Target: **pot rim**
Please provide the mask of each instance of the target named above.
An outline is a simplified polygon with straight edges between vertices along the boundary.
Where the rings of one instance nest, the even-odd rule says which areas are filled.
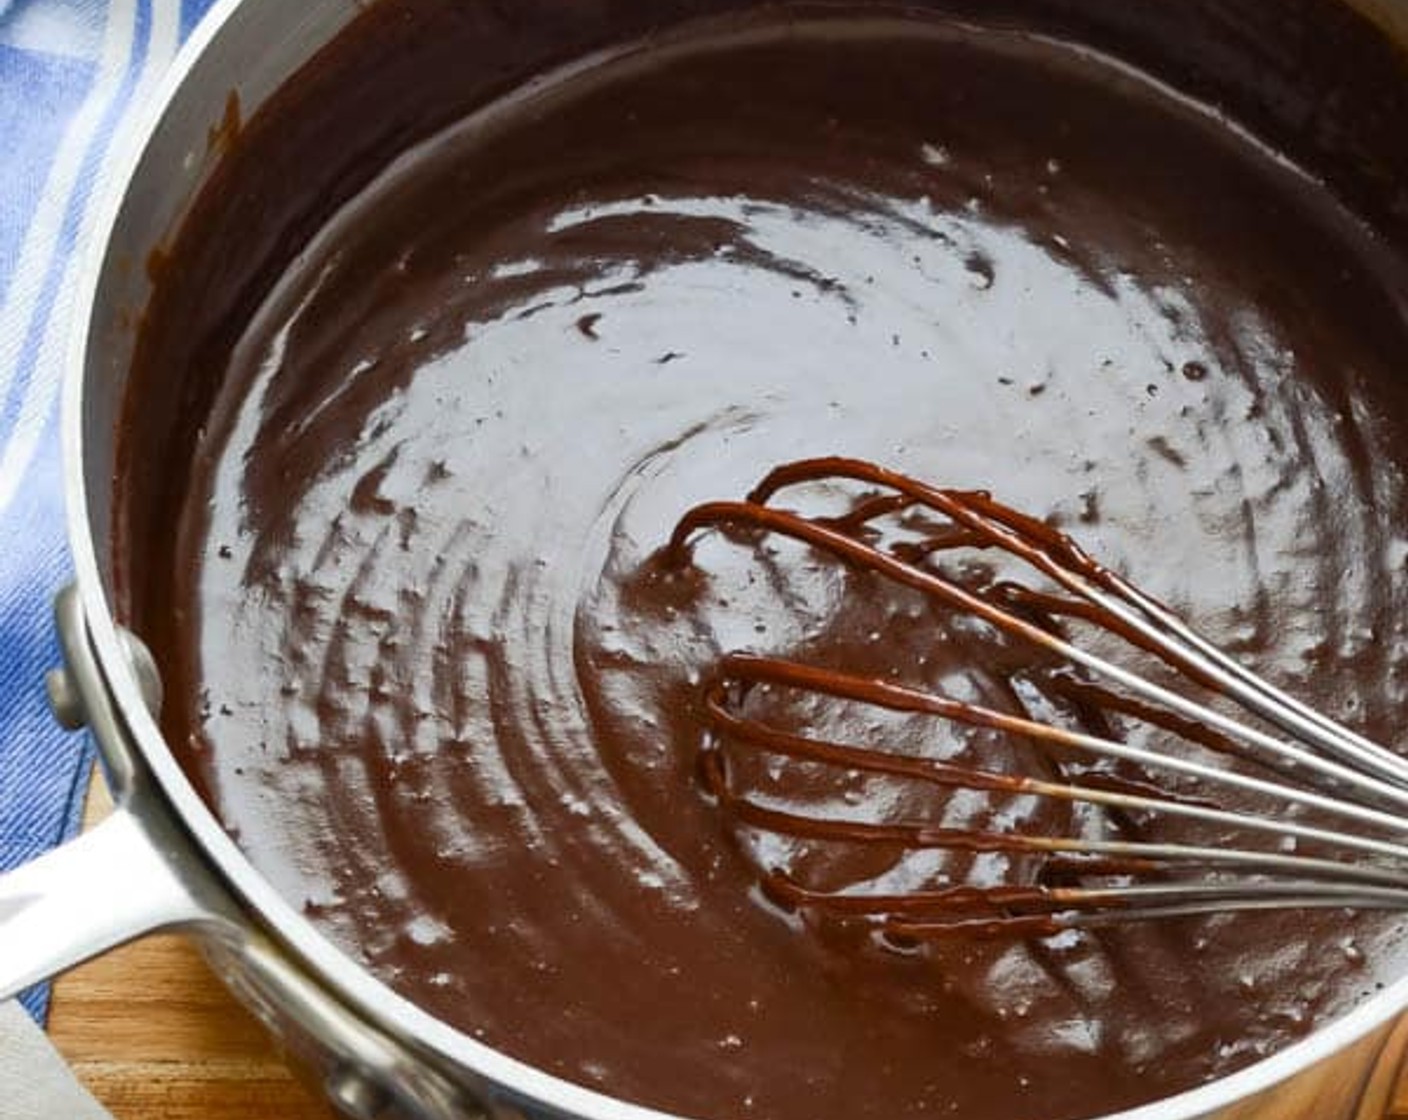
[[[113,144],[91,242],[85,248],[63,381],[61,435],[67,533],[81,602],[95,656],[128,729],[134,749],[202,854],[253,915],[290,947],[315,978],[375,1023],[521,1098],[589,1120],[681,1120],[685,1118],[588,1089],[505,1054],[444,1023],[390,988],[329,940],[267,881],[229,836],[184,773],[148,709],[121,641],[105,590],[89,513],[83,438],[84,394],[94,342],[97,295],[110,269],[110,246],[123,208],[151,139],[196,67],[245,0],[217,0],[181,48],[150,100],[135,112]],[[1233,1074],[1158,1101],[1088,1120],[1193,1120],[1267,1090],[1336,1054],[1408,1008],[1408,972],[1403,976],[1297,1042]]]

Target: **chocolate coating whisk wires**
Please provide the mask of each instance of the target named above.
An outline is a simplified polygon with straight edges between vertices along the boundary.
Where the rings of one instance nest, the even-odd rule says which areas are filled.
[[[820,844],[995,853],[1042,860],[1037,880],[892,891],[841,890],[804,882],[778,866],[758,867],[766,894],[785,908],[867,919],[895,938],[1036,936],[1115,923],[1231,911],[1309,907],[1408,908],[1408,762],[1284,693],[1196,633],[1187,623],[1048,524],[1006,506],[985,492],[942,489],[864,461],[831,457],[793,462],[774,469],[744,500],[698,504],[680,519],[662,556],[670,566],[690,564],[697,539],[711,529],[746,530],[746,548],[769,536],[787,537],[840,562],[914,590],[950,611],[971,615],[1058,665],[1064,698],[1102,714],[1095,728],[1066,726],[955,698],[937,689],[776,656],[740,651],[722,656],[701,695],[710,733],[700,765],[708,791],[734,826]],[[947,827],[930,819],[859,819],[769,803],[734,778],[739,751],[808,767],[831,768],[949,792],[962,790],[1039,797],[1133,816],[1161,815],[1220,835],[1167,842],[986,827]],[[775,722],[749,701],[762,690],[984,729],[1033,743],[1052,764],[1048,776],[923,757],[882,741],[850,742]],[[972,549],[999,551],[1043,580],[1045,588],[1010,579],[974,583],[944,568],[943,558]],[[786,493],[807,485],[858,489],[838,515],[809,515],[779,503]],[[1162,663],[1167,684],[1070,636],[1071,625],[1101,630],[1132,653]],[[1086,771],[1072,778],[1065,761],[1084,758],[1136,769],[1153,780]],[[1141,722],[1159,735],[1158,746],[1127,743],[1116,728],[1120,719]],[[1269,808],[1251,813],[1224,801],[1251,797]],[[1197,697],[1199,691],[1234,702],[1236,715]],[[886,534],[883,523],[906,518],[910,533]],[[1197,786],[1198,797],[1177,791],[1176,782]],[[1230,845],[1220,838],[1229,828],[1243,840]]]

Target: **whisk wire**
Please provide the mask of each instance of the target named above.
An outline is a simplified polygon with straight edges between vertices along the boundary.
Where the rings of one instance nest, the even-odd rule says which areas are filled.
[[[884,930],[894,936],[922,939],[974,933],[976,927],[994,925],[993,911],[1002,910],[1004,922],[1028,923],[1029,933],[1054,933],[1063,928],[1087,928],[1157,918],[1216,914],[1230,909],[1267,910],[1291,907],[1401,909],[1408,905],[1408,890],[1329,882],[1292,883],[1266,882],[1239,882],[1228,884],[1140,884],[1115,888],[1065,887],[955,887],[898,894],[835,894],[808,890],[780,873],[768,877],[764,890],[784,906],[816,908],[837,914],[882,918]]]
[[[1149,701],[1232,737],[1272,758],[1310,770],[1335,783],[1356,789],[1374,799],[1408,808],[1408,790],[1334,758],[1326,758],[1307,747],[1281,739],[1180,694],[1074,644],[1044,628],[1016,616],[931,569],[919,567],[823,521],[757,503],[758,495],[769,496],[780,486],[760,486],[746,502],[709,502],[689,510],[677,525],[668,548],[673,555],[682,555],[690,537],[701,528],[727,523],[749,526],[799,540],[918,590],[1119,685]],[[1107,628],[1127,638],[1124,615],[1098,591],[1071,577],[1062,584],[1120,622]],[[1176,659],[1171,652],[1166,661],[1214,681],[1221,690],[1224,684],[1215,666],[1204,666],[1197,657]],[[995,535],[991,542],[1026,560],[1037,553],[1027,542],[1007,543],[1007,535]],[[941,512],[965,510],[957,491],[933,491],[943,500],[932,505]],[[1128,624],[1155,645],[1162,639],[1142,622]],[[1030,560],[1043,570],[1063,571],[1042,552],[1043,561]],[[1229,681],[1225,690],[1234,701],[1246,690]],[[819,460],[816,464],[838,462],[854,466],[850,460]],[[1093,571],[1106,571],[1086,558]],[[1071,544],[1070,553],[1084,556]]]
[[[826,694],[836,698],[869,703],[895,711],[928,714],[952,721],[993,729],[1060,747],[1176,773],[1219,786],[1297,803],[1361,823],[1402,834],[1408,830],[1402,817],[1353,802],[1174,755],[1129,745],[1112,739],[1047,724],[890,682],[769,658],[734,653],[722,661],[722,682],[767,683]],[[1158,799],[1062,784],[1060,796],[1091,802],[1153,810],[1314,841],[1331,842],[1366,852],[1408,859],[1408,846],[1304,826],[1292,820],[1263,818],[1224,812],[1168,796]],[[706,701],[716,722],[740,738],[778,747],[785,735],[733,715],[715,693]],[[1038,780],[1026,776],[1011,779],[1010,790],[1032,792]],[[979,771],[968,767],[946,767],[970,782]],[[851,765],[864,768],[856,757],[867,748],[851,748]],[[885,755],[889,766],[902,757],[891,751],[867,753]]]
[[[1157,601],[1093,559],[1068,538],[1034,518],[996,502],[985,492],[943,490],[860,459],[827,458],[803,460],[775,469],[749,494],[749,503],[764,504],[784,488],[823,478],[846,478],[892,489],[897,496],[936,511],[970,531],[976,537],[1025,561],[1075,595],[1118,620],[1123,636],[1162,657],[1165,661],[1208,682],[1282,730],[1359,769],[1392,784],[1408,787],[1408,760],[1368,740],[1270,684],[1211,643]]]
[[[726,655],[704,698],[714,737],[705,765],[711,790],[735,822],[757,829],[829,842],[1033,854],[1047,858],[1046,870],[1085,878],[1079,886],[959,886],[897,895],[814,891],[766,868],[765,886],[786,904],[872,917],[897,937],[1035,934],[1145,919],[1291,907],[1408,908],[1408,817],[1384,807],[1408,808],[1408,762],[1280,691],[1214,646],[1178,617],[1048,525],[997,502],[985,492],[939,489],[860,460],[829,458],[797,461],[771,471],[744,501],[704,502],[679,520],[665,554],[682,564],[698,532],[726,524],[784,536],[932,597],[1125,691],[1068,681],[1068,693],[1088,704],[1097,692],[1107,708],[1182,738],[1243,757],[1276,773],[1275,780],[1191,757],[966,703],[932,690],[744,652]],[[945,787],[1033,796],[1145,815],[1156,814],[1310,846],[1313,854],[1245,847],[943,827],[932,822],[815,816],[776,807],[734,790],[723,744],[746,745],[765,754]],[[1192,780],[1201,787],[1272,800],[1277,816],[1235,810],[1102,773],[1075,781],[1001,772],[780,729],[748,711],[749,696],[759,687],[784,689],[989,729],[1055,748]],[[1290,739],[1265,731],[1076,644],[1053,621],[1065,617],[1101,627],[1273,726]],[[959,548],[1000,549],[1053,581],[1060,594],[1005,580],[987,587],[967,587],[931,561]],[[840,480],[872,486],[839,516],[810,517],[768,504],[787,487]],[[915,510],[942,518],[944,530],[882,546],[876,522]],[[1287,818],[1289,804],[1388,835],[1372,836]],[[1212,876],[1201,880],[1138,881],[1196,869]],[[1092,886],[1090,877],[1120,880]]]

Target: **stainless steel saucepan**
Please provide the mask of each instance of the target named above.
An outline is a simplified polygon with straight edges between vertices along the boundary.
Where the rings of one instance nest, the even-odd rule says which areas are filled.
[[[67,727],[86,726],[100,745],[118,807],[111,818],[74,842],[0,879],[0,998],[137,936],[159,930],[180,929],[196,940],[233,991],[255,1011],[340,1110],[354,1118],[550,1117],[577,1120],[670,1120],[666,1115],[580,1088],[492,1050],[419,1010],[331,944],[250,865],[188,782],[152,718],[162,690],[149,654],[114,622],[110,510],[116,436],[133,344],[131,313],[147,301],[149,280],[133,266],[174,229],[218,156],[207,140],[233,89],[250,114],[365,8],[365,0],[220,0],[184,50],[142,125],[129,134],[100,222],[82,292],[66,385],[63,430],[68,526],[77,582],[57,595],[56,621],[67,663],[48,682],[56,715]],[[1382,1108],[1383,1078],[1366,1097],[1366,1086],[1408,1001],[1407,975],[1299,1043],[1231,1077],[1107,1120],[1364,1120]],[[1408,44],[1408,0],[1338,0],[1358,8],[1398,43]],[[1049,6],[1080,9],[1078,0],[1042,0]],[[1179,2],[1145,4],[1178,12]],[[1259,0],[1271,10],[1283,0]]]

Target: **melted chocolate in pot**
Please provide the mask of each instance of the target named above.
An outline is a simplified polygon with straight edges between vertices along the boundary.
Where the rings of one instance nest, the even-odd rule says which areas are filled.
[[[894,588],[783,545],[761,555],[723,534],[701,538],[684,573],[654,562],[680,513],[697,501],[741,495],[774,462],[835,452],[875,460],[947,486],[984,487],[1056,524],[1281,685],[1392,746],[1406,705],[1403,629],[1408,623],[1408,330],[1405,265],[1315,183],[1210,114],[1091,52],[1016,31],[843,9],[719,22],[579,66],[509,95],[416,148],[343,207],[287,266],[238,333],[167,520],[177,531],[144,546],[170,601],[133,591],[136,629],[154,642],[173,697],[165,729],[254,863],[376,974],[437,1015],[520,1059],[631,1100],[700,1117],[1066,1120],[1144,1102],[1245,1066],[1353,1002],[1395,968],[1397,920],[1340,913],[1224,916],[1017,942],[894,947],[846,924],[787,915],[757,892],[754,861],[797,866],[830,885],[911,886],[943,873],[974,881],[1020,881],[1025,871],[985,852],[943,869],[884,851],[860,856],[730,833],[698,780],[700,677],[725,649],[780,653],[927,684],[998,709],[1027,714],[1021,651]],[[870,791],[860,811],[1040,830],[1070,825],[1033,798]],[[1030,770],[1025,743],[905,721],[883,732],[930,755]],[[758,775],[779,802],[856,798],[847,787],[791,772]]]

